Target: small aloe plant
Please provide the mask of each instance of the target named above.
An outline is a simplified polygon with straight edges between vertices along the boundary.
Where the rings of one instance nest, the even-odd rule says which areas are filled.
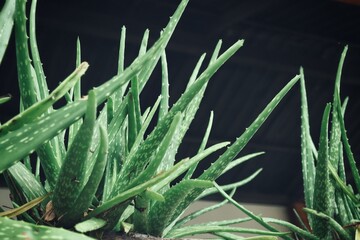
[[[357,227],[360,217],[358,206],[360,202],[358,195],[360,188],[360,178],[354,157],[347,136],[345,128],[344,115],[348,100],[347,98],[342,102],[340,96],[340,85],[342,70],[348,48],[347,45],[344,49],[340,59],[336,77],[332,103],[328,103],[324,111],[321,127],[319,147],[317,150],[310,134],[310,129],[308,107],[304,76],[302,69],[301,70],[302,125],[301,130],[302,159],[305,201],[306,205],[305,211],[308,215],[309,224],[313,235],[320,239],[355,239],[359,239]],[[345,159],[347,159],[354,182],[355,190],[347,181],[347,177],[345,173]],[[331,132],[327,131],[330,127]]]
[[[180,237],[208,231],[226,239],[230,232],[261,234],[263,239],[273,239],[279,236],[288,239],[287,234],[272,227],[264,231],[227,226],[245,219],[225,222],[215,222],[196,227],[185,227],[184,223],[202,213],[196,213],[184,218],[179,218],[191,203],[203,197],[221,190],[214,181],[228,170],[260,154],[256,153],[234,160],[285,95],[301,77],[297,75],[280,91],[239,138],[234,143],[224,142],[206,148],[213,121],[213,113],[211,113],[208,126],[196,155],[182,160],[176,160],[176,153],[197,111],[211,76],[244,44],[240,39],[224,52],[220,53],[222,42],[218,42],[205,70],[199,73],[206,54],[201,56],[190,77],[187,87],[181,97],[170,107],[169,98],[167,62],[165,48],[189,0],[182,0],[166,27],[152,47],[148,48],[149,31],[145,31],[138,56],[128,67],[124,67],[126,28],[122,28],[120,41],[117,73],[111,79],[89,91],[84,98],[81,89],[81,79],[89,66],[86,62],[82,62],[80,41],[77,42],[76,69],[53,91],[49,92],[37,45],[35,30],[36,0],[32,1],[29,20],[29,43],[27,33],[26,0],[7,0],[1,12],[0,47],[1,60],[14,24],[19,86],[21,98],[21,112],[0,127],[0,169],[11,192],[14,209],[0,212],[0,235],[13,239],[23,237],[31,239],[58,237],[64,239],[81,239],[100,238],[109,231],[132,231],[163,237]],[[144,110],[139,97],[158,62],[162,68],[162,88],[156,103]],[[193,174],[199,162],[225,146],[229,146],[204,173],[194,179]],[[242,181],[221,187],[222,191],[233,190],[254,178],[262,170],[258,170]],[[52,106],[63,97],[68,103],[57,109]],[[151,121],[156,121],[156,127],[148,129]],[[2,97],[0,103],[8,102],[9,97]],[[224,202],[202,212],[209,211],[221,206]],[[173,185],[173,181],[183,174],[183,178]],[[77,232],[66,231],[55,227],[63,227]],[[256,222],[259,217],[249,214]],[[151,132],[146,138],[144,132]],[[153,119],[157,111],[158,119]],[[18,220],[8,219],[16,216]],[[44,180],[40,175],[41,171],[44,175]],[[37,161],[34,168],[32,161]]]

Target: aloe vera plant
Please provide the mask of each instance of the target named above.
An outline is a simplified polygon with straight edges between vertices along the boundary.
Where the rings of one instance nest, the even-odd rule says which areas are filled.
[[[297,238],[306,239],[359,239],[357,227],[360,217],[358,208],[360,201],[358,195],[360,187],[359,174],[351,148],[346,134],[344,116],[347,103],[347,98],[342,102],[340,96],[340,83],[343,65],[348,48],[346,45],[341,56],[335,81],[333,97],[332,102],[327,104],[322,119],[318,150],[314,144],[310,132],[310,122],[307,97],[305,83],[304,72],[302,68],[300,70],[301,82],[301,149],[304,190],[304,198],[306,207],[304,210],[307,214],[307,218],[309,225],[309,229],[304,222],[303,229],[283,221],[268,219],[263,219],[266,221],[286,226],[296,234]],[[345,164],[346,158],[348,162],[354,182],[353,186],[347,182],[347,177],[345,173]]]
[[[176,153],[197,111],[211,77],[243,44],[243,40],[237,41],[221,54],[222,41],[218,42],[208,64],[203,72],[200,71],[205,55],[201,56],[192,73],[185,91],[171,108],[169,104],[167,62],[165,48],[189,0],[182,0],[166,27],[152,47],[148,48],[149,31],[145,31],[138,56],[128,67],[124,67],[126,30],[122,28],[119,50],[118,71],[114,77],[89,91],[84,98],[81,89],[81,79],[89,66],[86,62],[82,62],[80,41],[77,42],[76,69],[56,89],[49,93],[36,40],[35,18],[37,1],[33,0],[30,9],[29,26],[30,42],[27,35],[26,0],[13,1],[8,0],[1,13],[8,20],[1,28],[11,32],[12,21],[14,21],[17,61],[22,111],[0,127],[0,169],[13,196],[14,210],[2,212],[0,235],[14,239],[23,236],[31,239],[56,237],[60,234],[63,239],[88,239],[92,237],[100,238],[109,231],[133,231],[157,236],[176,237],[198,233],[210,232],[225,238],[232,232],[266,235],[265,239],[274,239],[277,235],[287,239],[287,234],[271,227],[264,231],[226,226],[243,220],[213,223],[194,228],[183,226],[187,219],[180,219],[181,215],[191,203],[220,189],[213,181],[230,169],[259,154],[254,154],[234,160],[286,94],[301,77],[296,76],[280,91],[239,138],[234,143],[224,142],[206,148],[213,120],[212,113],[197,155],[181,160],[176,159]],[[145,111],[139,97],[158,62],[162,69],[162,88],[157,101]],[[225,146],[229,146],[203,174],[194,179],[193,174],[199,162]],[[222,187],[221,190],[233,190],[254,178],[262,170],[258,170],[242,181]],[[63,97],[68,103],[57,109],[52,106]],[[86,234],[82,235],[53,227],[63,227]],[[7,43],[9,37],[0,35],[1,46]],[[150,121],[156,121],[156,127],[149,129]],[[183,178],[173,186],[173,181],[183,174]],[[23,221],[17,221],[6,218],[14,216]],[[2,97],[0,103],[8,101],[8,97]],[[40,172],[44,173],[44,179],[40,179]],[[153,119],[158,110],[158,120]],[[144,132],[151,132],[146,138]],[[37,163],[33,169],[33,159]]]

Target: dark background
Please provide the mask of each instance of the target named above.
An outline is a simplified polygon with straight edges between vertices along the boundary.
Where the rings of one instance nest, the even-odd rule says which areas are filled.
[[[334,1],[236,0],[191,0],[167,48],[169,71],[171,104],[180,96],[198,59],[203,52],[208,52],[207,61],[218,39],[223,39],[223,50],[239,39],[245,39],[245,43],[238,53],[217,72],[210,83],[199,111],[182,145],[178,158],[194,155],[199,145],[212,109],[215,113],[214,126],[210,139],[210,144],[226,140],[234,141],[255,118],[278,91],[293,77],[298,73],[300,65],[304,67],[307,85],[312,136],[317,144],[321,117],[326,103],[332,100],[333,85],[340,56],[345,45],[349,44],[349,51],[345,62],[341,87],[343,96],[350,97],[345,119],[348,132],[355,158],[359,158],[360,148],[359,122],[360,102],[359,92],[360,88],[360,6],[355,3]],[[137,54],[143,31],[150,28],[150,42],[153,43],[180,1],[156,0],[60,1],[49,1],[39,0],[37,14],[37,33],[39,48],[50,89],[54,89],[75,67],[76,38],[80,37],[82,48],[82,58],[90,63],[90,67],[83,80],[83,92],[106,81],[116,73],[118,43],[122,25],[127,27],[126,50],[126,64],[130,63]],[[300,106],[299,85],[297,84],[288,94],[240,155],[258,151],[266,151],[263,155],[234,169],[218,181],[223,184],[243,179],[259,168],[263,168],[262,172],[255,180],[238,190],[237,198],[242,201],[278,204],[289,204],[302,196],[302,182],[300,152]],[[13,36],[0,69],[1,95],[11,93],[14,97],[12,101],[1,106],[1,122],[5,121],[18,112],[18,94]],[[160,75],[158,67],[142,95],[143,109],[152,104],[160,90]]]

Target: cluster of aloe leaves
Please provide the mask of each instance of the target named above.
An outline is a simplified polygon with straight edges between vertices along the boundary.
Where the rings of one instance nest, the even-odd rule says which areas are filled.
[[[359,234],[357,228],[360,218],[359,207],[360,178],[354,157],[349,142],[345,128],[344,116],[346,107],[348,102],[348,97],[342,102],[340,96],[340,85],[342,70],[348,48],[347,45],[344,49],[340,59],[335,82],[332,102],[327,104],[324,111],[321,126],[318,150],[314,144],[310,132],[308,105],[303,71],[301,71],[301,97],[302,107],[301,118],[302,122],[301,129],[302,165],[303,171],[304,193],[306,208],[304,209],[308,216],[309,227],[311,228],[315,239],[359,239]],[[346,161],[351,173],[352,185],[348,181],[345,169]]]
[[[250,218],[208,223],[204,225],[185,227],[185,223],[204,212],[220,207],[227,201],[181,219],[181,215],[191,203],[209,194],[233,190],[254,178],[261,170],[239,182],[220,187],[213,182],[222,174],[241,163],[258,155],[258,153],[234,160],[285,95],[301,77],[296,76],[280,91],[239,138],[232,144],[225,142],[206,147],[213,120],[212,113],[197,155],[181,160],[176,160],[176,153],[195,115],[211,76],[244,44],[241,39],[220,55],[221,40],[217,45],[204,71],[199,73],[206,54],[201,56],[190,77],[185,91],[173,106],[169,107],[167,62],[165,48],[189,0],[182,0],[168,24],[152,47],[147,46],[149,31],[145,31],[138,56],[128,67],[124,68],[126,28],[122,28],[119,50],[118,70],[114,77],[84,95],[81,91],[81,78],[89,67],[86,62],[81,62],[80,40],[77,42],[76,69],[56,89],[49,93],[36,41],[35,24],[36,0],[32,0],[28,27],[26,15],[26,0],[7,0],[0,14],[0,59],[2,59],[11,33],[14,28],[21,107],[19,114],[0,126],[0,169],[11,192],[14,209],[0,212],[1,235],[12,239],[23,237],[30,238],[60,236],[64,239],[89,239],[84,235],[57,228],[63,227],[99,238],[108,231],[133,231],[157,236],[176,237],[207,232],[226,238],[230,232],[261,234],[265,240],[279,236],[288,239],[287,233],[280,232],[253,214],[249,213]],[[159,61],[162,69],[162,88],[157,101],[150,107],[143,109],[139,97]],[[199,162],[224,146],[228,146],[212,165],[199,176],[194,179],[193,174]],[[252,219],[266,226],[268,230],[245,229],[228,225]],[[52,104],[63,98],[68,102],[65,106],[55,109]],[[173,181],[183,173],[183,178],[174,185]],[[1,97],[0,104],[7,102],[10,97]],[[148,129],[150,122],[156,122],[154,129]],[[15,215],[19,220],[9,219]],[[145,138],[146,131],[151,133]],[[29,28],[29,39],[26,33]]]

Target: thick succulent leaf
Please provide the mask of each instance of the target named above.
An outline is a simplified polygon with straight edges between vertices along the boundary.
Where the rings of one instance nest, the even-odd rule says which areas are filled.
[[[82,222],[75,225],[75,230],[81,233],[89,232],[92,231],[97,230],[101,228],[106,225],[106,221],[103,220],[98,218],[92,218]]]
[[[182,201],[184,196],[186,196],[192,189],[197,188],[205,188],[212,187],[212,183],[208,181],[187,179],[182,181],[181,184],[178,184],[172,187],[172,191],[167,191],[164,195],[165,201],[161,202],[156,202],[151,208],[149,215],[149,221],[148,219],[149,226],[148,233],[149,233],[155,236],[161,236],[164,230],[169,224],[172,219],[173,213],[178,206]]]
[[[107,159],[108,142],[107,138],[107,134],[106,130],[102,127],[100,127],[100,147],[99,151],[97,155],[97,159],[90,176],[86,184],[83,188],[81,192],[71,207],[72,210],[61,218],[61,222],[65,225],[70,227],[77,222],[83,217],[85,212],[87,212],[92,202],[94,196],[97,190],[105,170]]]
[[[169,88],[168,71],[166,54],[165,50],[162,54],[161,58],[162,76],[161,95],[162,97],[160,106],[159,113],[158,117],[159,121],[166,115],[169,109]]]
[[[32,59],[36,76],[36,81],[38,81],[34,84],[37,86],[39,93],[39,99],[44,99],[49,96],[48,88],[45,75],[43,69],[38,48],[36,37],[36,12],[37,0],[33,0],[31,3],[30,16],[30,25],[29,30],[30,36],[29,41],[30,39],[30,47]]]
[[[70,90],[70,101],[76,101],[80,99],[81,99],[81,76],[77,76],[80,78]],[[80,119],[77,121],[69,127],[68,142],[68,147],[70,146],[80,127],[82,123],[82,119]],[[78,68],[81,64],[81,45],[79,37],[77,40],[76,55],[76,67]]]
[[[6,0],[4,5],[0,12],[0,65],[1,63],[4,55],[7,48],[8,44],[10,38],[14,23],[14,19],[15,5],[16,0]]]
[[[92,90],[89,94],[87,110],[84,121],[75,138],[67,153],[59,174],[54,190],[52,202],[53,200],[54,209],[57,216],[66,219],[66,214],[70,213],[73,205],[86,184],[86,176],[85,178],[86,169],[89,168],[88,161],[92,138],[95,126],[96,114],[96,99],[94,93]]]
[[[188,227],[187,227],[176,229],[170,232],[169,233],[166,237],[171,238],[180,238],[197,234],[201,234],[219,232],[233,232],[251,234],[270,236],[276,236],[283,237],[287,235],[289,235],[289,233],[283,232],[274,232],[255,229],[247,228],[234,227],[224,226],[190,226]]]
[[[254,121],[236,141],[228,148],[226,152],[217,159],[199,178],[206,180],[215,180],[224,170],[228,165],[238,154],[242,150],[265,121],[270,114],[279,103],[281,100],[292,87],[299,79],[299,76],[295,76],[272,100],[258,116]]]
[[[329,161],[335,169],[337,173],[340,159],[339,156],[341,144],[341,135],[340,124],[338,119],[343,115],[338,116],[337,107],[338,102],[336,100],[335,92],[340,93],[340,85],[342,69],[346,54],[347,50],[347,45],[344,49],[340,59],[336,77],[335,84],[335,89],[333,95],[332,109],[330,138],[329,147]],[[335,194],[334,184],[329,184],[329,195],[332,196]],[[328,211],[329,216],[333,216],[333,212],[336,208],[335,206],[331,206],[329,213]],[[330,201],[330,205],[335,205],[335,201]],[[332,179],[329,180],[332,181]]]
[[[310,134],[310,129],[309,118],[307,97],[305,84],[304,73],[302,67],[300,70],[301,81],[300,79],[301,104],[301,146],[302,168],[304,189],[305,203],[310,209],[313,205],[313,198],[315,182],[315,176],[316,172],[312,148],[312,142]],[[312,222],[312,218],[313,217],[309,216],[309,221],[311,225]]]
[[[73,232],[60,228],[50,227],[28,223],[22,221],[14,220],[4,217],[0,217],[0,223],[1,227],[0,231],[0,235],[2,239],[35,239],[50,239],[67,240],[71,240],[75,239],[80,240],[93,240],[93,238],[77,233]]]
[[[39,98],[37,90],[38,88],[35,86],[36,80],[34,79],[35,75],[32,71],[31,61],[29,53],[28,38],[26,30],[27,23],[26,12],[26,0],[21,0],[16,3],[14,19],[15,21],[15,42],[16,46],[17,66],[18,78],[21,98],[24,108],[25,109],[37,102]]]
[[[330,207],[329,184],[330,186],[329,177],[329,165],[328,132],[329,114],[330,116],[331,105],[328,103],[324,111],[321,128],[319,150],[319,154],[316,167],[316,173],[314,191],[313,208],[317,211],[322,212],[328,215],[330,212]],[[322,239],[328,239],[330,234],[327,222],[323,219],[319,218],[314,218],[312,228],[315,235]]]

